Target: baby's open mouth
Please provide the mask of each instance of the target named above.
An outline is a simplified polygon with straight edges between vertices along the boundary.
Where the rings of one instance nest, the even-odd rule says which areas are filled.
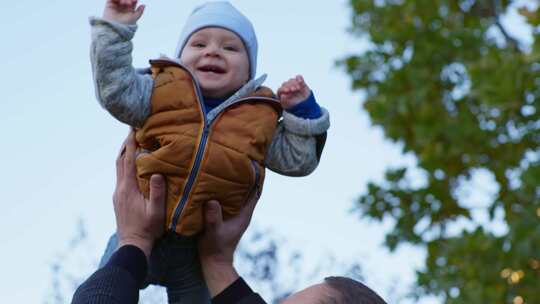
[[[218,66],[214,65],[206,65],[199,67],[198,70],[204,72],[211,72],[219,74],[222,74],[226,72],[225,69],[222,68]]]

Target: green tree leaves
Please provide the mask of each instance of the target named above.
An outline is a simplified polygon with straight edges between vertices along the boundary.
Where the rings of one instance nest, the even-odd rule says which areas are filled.
[[[540,303],[540,269],[540,138],[540,59],[539,10],[527,6],[517,10],[533,28],[533,44],[528,48],[511,36],[501,23],[501,14],[510,9],[514,1],[485,0],[349,0],[352,9],[351,34],[369,38],[372,44],[366,52],[344,58],[340,63],[351,77],[353,88],[365,90],[367,96],[364,106],[374,125],[382,127],[386,137],[402,144],[404,152],[412,152],[417,158],[418,167],[389,170],[382,184],[369,184],[367,192],[358,200],[357,213],[379,220],[389,216],[395,220],[394,229],[387,234],[386,244],[393,250],[402,242],[424,245],[428,253],[425,269],[418,272],[416,295],[430,294],[442,296],[449,303]],[[493,218],[496,210],[502,210],[507,232],[500,236],[482,228],[481,223],[473,223],[476,228],[449,233],[449,229],[464,221],[470,221],[473,206],[464,204],[458,194],[460,185],[471,178],[479,168],[491,173],[497,184],[498,193],[487,204],[486,212]],[[411,170],[421,172],[425,177],[425,184],[416,186],[409,174]]]

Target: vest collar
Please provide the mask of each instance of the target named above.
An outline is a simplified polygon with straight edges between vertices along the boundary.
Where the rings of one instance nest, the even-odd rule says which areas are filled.
[[[213,121],[224,109],[244,99],[249,98],[263,99],[268,102],[275,103],[276,108],[281,108],[279,100],[277,100],[273,92],[268,88],[262,86],[268,75],[264,74],[256,79],[253,79],[248,82],[226,100],[207,114],[206,117],[209,122]],[[198,92],[199,98],[203,98],[203,97],[200,91],[200,87],[197,80],[192,72],[176,58],[169,58],[162,55],[158,60],[150,60],[150,64],[159,66],[162,65],[169,65],[171,64],[179,66],[190,74],[196,86]],[[199,102],[204,102],[203,100],[199,100]]]

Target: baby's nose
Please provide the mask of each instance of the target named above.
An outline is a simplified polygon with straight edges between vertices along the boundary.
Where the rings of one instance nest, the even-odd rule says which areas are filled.
[[[206,51],[205,55],[208,56],[219,56],[219,48],[215,46],[208,46],[206,49]]]

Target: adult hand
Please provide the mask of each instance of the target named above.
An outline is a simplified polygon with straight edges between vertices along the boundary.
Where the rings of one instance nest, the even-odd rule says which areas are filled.
[[[220,293],[231,284],[239,277],[233,266],[233,257],[237,246],[242,236],[250,223],[253,212],[259,197],[259,193],[254,193],[240,213],[224,222],[221,207],[217,201],[211,201],[206,204],[204,217],[205,221],[205,229],[203,233],[199,238],[199,256],[204,276],[211,295],[213,297]]]
[[[120,23],[125,24],[135,24],[142,15],[145,8],[144,4],[137,7],[137,0],[107,0],[103,15],[103,19]]]
[[[126,245],[134,245],[141,249],[145,254],[147,258],[149,257],[154,241],[163,234],[165,227],[165,202],[166,194],[164,178],[160,175],[156,174],[151,177],[149,199],[145,198],[139,189],[136,177],[135,159],[136,145],[133,131],[130,132],[122,147],[121,151],[116,161],[117,183],[113,198],[114,209],[116,217],[117,229],[119,240],[119,247]]]

